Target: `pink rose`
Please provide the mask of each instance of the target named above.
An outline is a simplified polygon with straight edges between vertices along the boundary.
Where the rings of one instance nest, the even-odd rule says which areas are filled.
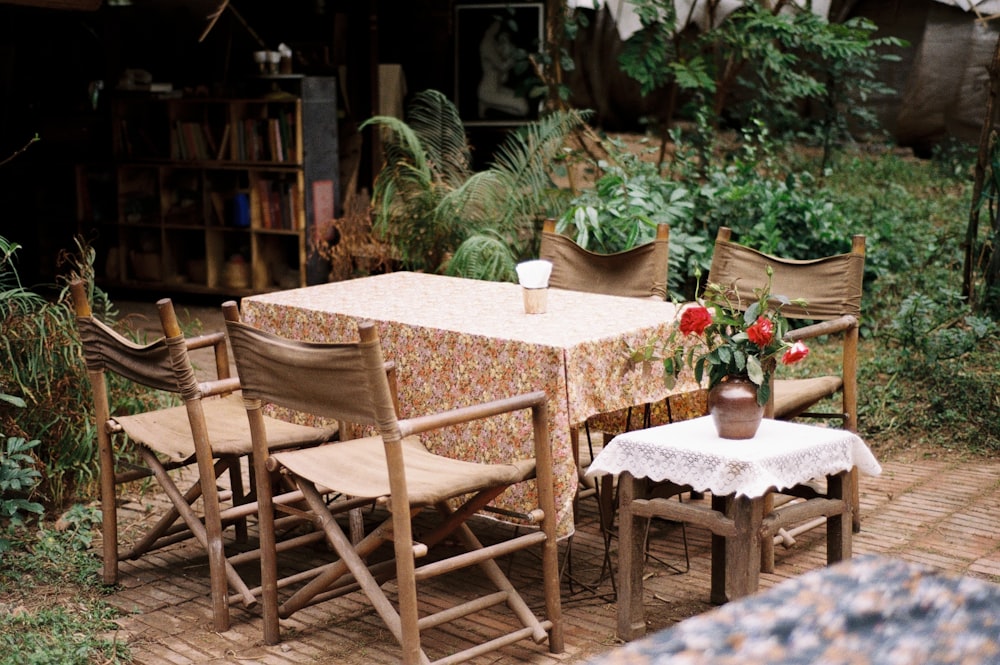
[[[702,334],[707,327],[712,321],[712,314],[708,309],[702,306],[692,306],[685,309],[681,315],[680,324],[680,330],[685,336],[693,333],[698,335]]]
[[[772,340],[774,335],[774,325],[772,321],[764,316],[760,316],[747,330],[747,334],[750,341],[762,348],[766,347]]]
[[[796,341],[784,354],[781,360],[783,364],[787,365],[792,364],[801,360],[807,356],[809,352],[808,347],[801,341]]]

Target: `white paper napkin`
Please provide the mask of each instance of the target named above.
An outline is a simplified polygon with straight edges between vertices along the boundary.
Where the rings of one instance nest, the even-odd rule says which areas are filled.
[[[547,287],[552,268],[552,262],[544,259],[532,260],[520,263],[516,267],[520,284],[526,288],[543,288]]]

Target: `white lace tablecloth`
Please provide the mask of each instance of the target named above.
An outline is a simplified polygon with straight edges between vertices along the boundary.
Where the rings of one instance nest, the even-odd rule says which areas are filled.
[[[747,440],[720,439],[710,416],[624,433],[613,438],[590,465],[587,476],[627,471],[637,478],[643,477],[656,481],[666,480],[718,495],[733,494],[753,498],[765,495],[769,489],[781,490],[821,477],[850,469],[854,466],[867,475],[880,475],[881,467],[863,440],[853,433],[845,430],[769,419],[764,419],[755,437]]]

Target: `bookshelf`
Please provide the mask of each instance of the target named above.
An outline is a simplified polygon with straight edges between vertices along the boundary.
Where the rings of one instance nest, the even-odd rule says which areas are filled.
[[[326,281],[321,267],[317,270],[308,254],[308,240],[315,226],[335,216],[340,196],[335,78],[329,77],[297,77],[293,92],[276,89],[262,96],[234,99],[162,98],[146,95],[120,96],[111,102],[113,163],[103,170],[82,165],[77,172],[78,216],[81,227],[90,229],[97,255],[96,272],[105,286],[239,296]]]

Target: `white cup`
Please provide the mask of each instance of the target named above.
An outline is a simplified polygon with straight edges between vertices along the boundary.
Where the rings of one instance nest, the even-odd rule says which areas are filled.
[[[551,261],[542,259],[522,262],[516,266],[519,282],[522,286],[525,312],[529,314],[536,314],[545,313],[547,306],[548,281],[551,273],[552,265]]]
[[[525,312],[528,314],[542,314],[546,312],[547,308],[547,301],[548,287],[538,288],[532,288],[522,287]]]

